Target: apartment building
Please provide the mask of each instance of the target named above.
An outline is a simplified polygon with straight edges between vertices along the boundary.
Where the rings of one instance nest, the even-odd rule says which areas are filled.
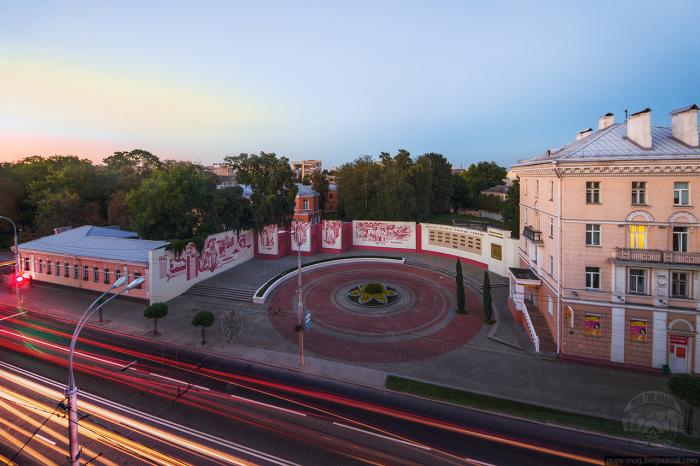
[[[698,106],[690,105],[670,112],[671,126],[652,126],[650,108],[632,114],[622,123],[615,123],[614,115],[609,113],[600,117],[597,130],[585,129],[567,146],[515,164],[512,169],[520,178],[521,214],[520,267],[511,269],[510,306],[520,315],[533,340],[550,346],[564,358],[591,360],[649,368],[668,368],[674,373],[700,372],[700,220],[700,148],[698,142]]]
[[[313,173],[322,171],[322,160],[303,160],[301,161],[292,161],[291,164],[292,169],[299,178],[303,180],[306,176],[310,177]]]

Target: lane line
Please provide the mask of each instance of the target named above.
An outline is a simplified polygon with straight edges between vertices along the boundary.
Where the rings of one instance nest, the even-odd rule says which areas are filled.
[[[26,313],[28,312],[25,310],[9,316],[7,316],[0,318],[0,321],[13,318]]]
[[[289,413],[294,414],[301,416],[307,416],[306,414],[294,410],[265,403],[259,401],[246,398],[234,395],[230,395],[230,397],[246,402],[278,410]]]
[[[422,449],[428,451],[432,451],[432,448],[422,445],[394,438],[362,429],[336,422],[332,422],[332,424],[341,427],[373,436],[378,437],[398,443]]]
[[[35,434],[35,437],[45,442],[54,446],[56,445],[56,442],[53,441],[39,434]]]
[[[172,378],[168,377],[155,373],[150,372],[149,375],[167,380],[173,382],[187,386],[191,386],[191,387],[200,389],[206,391],[210,391],[210,389],[206,387],[201,386],[192,384],[187,382]]]

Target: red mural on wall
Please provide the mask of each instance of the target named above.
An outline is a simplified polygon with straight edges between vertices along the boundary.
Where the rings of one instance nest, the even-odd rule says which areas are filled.
[[[291,225],[291,229],[292,237],[296,245],[303,245],[307,243],[308,237],[309,232],[310,222],[298,221],[293,221]]]
[[[362,241],[381,243],[385,243],[393,241],[403,242],[411,237],[413,233],[412,225],[402,224],[397,224],[386,222],[360,221],[362,222],[356,222],[354,230],[355,237]]]
[[[264,250],[268,251],[272,251],[274,249],[277,239],[277,225],[265,225],[259,235],[259,247]]]
[[[186,274],[186,280],[190,280],[196,277],[200,272],[212,272],[236,260],[244,250],[251,248],[253,244],[248,233],[226,233],[220,236],[211,237],[206,239],[201,255],[197,252],[195,244],[191,243],[178,255],[169,252],[159,257],[160,271],[160,278],[168,281],[182,274]]]
[[[340,234],[342,225],[342,222],[338,220],[323,220],[323,228],[322,241],[324,247],[336,247],[336,244],[340,238]]]

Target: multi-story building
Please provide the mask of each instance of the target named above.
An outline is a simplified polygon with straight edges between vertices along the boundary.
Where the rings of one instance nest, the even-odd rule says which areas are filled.
[[[511,269],[511,309],[521,317],[533,340],[560,353],[561,357],[597,360],[650,368],[669,367],[672,372],[700,372],[700,210],[700,148],[698,144],[698,106],[693,105],[671,111],[671,127],[652,126],[650,108],[630,115],[626,122],[615,124],[612,113],[601,116],[597,132],[589,128],[578,133],[575,141],[561,148],[516,164],[513,169],[520,178],[521,213],[520,268]]]
[[[303,160],[301,161],[292,161],[291,164],[292,169],[296,174],[299,178],[303,180],[307,176],[311,176],[313,173],[322,171],[322,161],[318,160]]]
[[[319,202],[320,194],[314,190],[309,186],[298,183],[297,186],[298,189],[295,201],[294,220],[299,221],[308,222],[314,225],[320,223],[321,219]]]
[[[324,202],[324,206],[323,211],[327,213],[334,213],[338,211],[338,196],[337,185],[334,183],[330,183],[328,189],[326,198]]]

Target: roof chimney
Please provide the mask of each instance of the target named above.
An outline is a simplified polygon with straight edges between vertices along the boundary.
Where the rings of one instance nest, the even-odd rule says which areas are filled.
[[[627,138],[642,148],[651,149],[652,147],[651,120],[651,108],[647,108],[643,110],[629,115],[627,123]]]
[[[576,136],[576,140],[579,140],[586,137],[592,133],[593,132],[592,128],[589,128],[578,132]]]
[[[598,130],[602,130],[609,127],[613,125],[615,121],[614,116],[614,114],[609,112],[608,114],[602,115],[599,119]]]
[[[696,147],[699,145],[698,134],[698,106],[694,104],[679,108],[671,111],[672,129],[672,136],[685,144],[692,147]]]

